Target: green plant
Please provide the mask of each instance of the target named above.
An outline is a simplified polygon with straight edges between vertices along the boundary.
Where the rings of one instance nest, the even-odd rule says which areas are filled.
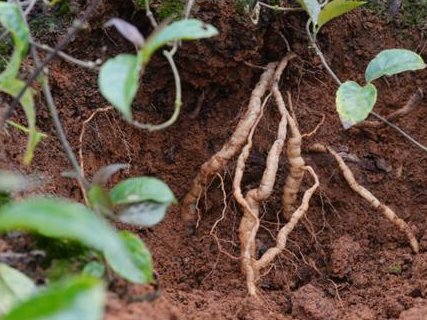
[[[71,240],[79,243],[93,252],[92,257],[97,258],[86,265],[82,271],[86,274],[103,275],[102,262],[106,261],[109,267],[119,275],[129,281],[136,283],[147,283],[152,281],[153,268],[150,253],[138,236],[126,231],[117,232],[102,216],[81,204],[60,198],[48,198],[38,196],[19,201],[12,201],[0,207],[0,233],[16,230],[29,231],[49,238]],[[90,190],[96,187],[102,190],[102,197],[93,196],[90,203],[93,208],[100,208],[98,201],[108,199],[111,207],[101,206],[111,214],[117,211],[117,219],[141,226],[152,226],[161,221],[169,205],[175,201],[175,197],[166,184],[154,178],[146,177],[140,177],[122,181],[109,191],[98,184],[93,184]],[[2,171],[0,175],[0,191],[6,193],[23,189],[29,186],[29,182],[22,176]],[[13,300],[13,295],[21,297],[19,290],[11,292],[3,290],[0,283],[0,301],[9,301]],[[17,277],[15,272],[3,266],[11,275],[2,280],[7,282],[9,278]],[[0,306],[3,310],[11,307],[12,303],[2,306],[0,302]],[[116,171],[109,170],[110,175]],[[53,292],[59,288],[52,287]],[[82,286],[77,284],[76,290]],[[28,308],[23,305],[19,308]]]
[[[336,108],[344,128],[348,128],[366,119],[370,113],[397,131],[410,141],[426,152],[427,147],[421,144],[398,127],[373,111],[377,96],[377,92],[375,86],[370,82],[384,75],[393,75],[405,71],[422,69],[426,66],[421,57],[408,50],[402,49],[397,49],[385,50],[379,54],[370,63],[366,71],[365,76],[367,83],[366,87],[361,87],[356,83],[352,81],[342,82],[328,64],[325,59],[322,52],[317,44],[316,36],[321,27],[331,20],[364,4],[366,2],[338,0],[325,1],[320,5],[317,0],[297,0],[304,10],[308,13],[309,17],[306,27],[307,34],[310,40],[310,43],[316,52],[325,68],[338,85],[339,88],[336,94]]]
[[[20,91],[24,88],[25,82],[17,78],[21,63],[27,52],[29,45],[29,29],[21,14],[20,8],[17,4],[11,3],[0,2],[0,22],[7,31],[11,33],[14,43],[14,50],[5,70],[0,75],[0,91],[12,96],[16,97]],[[24,158],[24,163],[29,164],[32,160],[34,149],[43,137],[37,133],[36,126],[35,108],[33,98],[33,93],[31,89],[26,91],[20,100],[25,112],[28,124],[28,133],[29,139],[27,145],[27,149]]]
[[[408,71],[420,70],[426,68],[426,65],[421,57],[414,52],[404,49],[390,49],[381,51],[368,65],[365,74],[366,86],[361,86],[355,82],[350,80],[342,83],[336,93],[336,103],[337,111],[340,116],[344,128],[348,128],[366,119],[373,109],[377,99],[377,90],[372,81],[384,76],[389,76]]]
[[[105,288],[101,280],[87,275],[74,276],[49,285],[43,288],[36,288],[35,284],[27,276],[20,272],[3,264],[0,264],[0,308],[0,314],[3,320],[20,320],[24,319],[28,320],[45,319],[76,319],[101,320],[103,317],[106,295]]]
[[[131,105],[137,92],[139,84],[139,79],[152,56],[159,48],[169,43],[184,40],[192,40],[211,37],[218,33],[215,27],[195,19],[190,19],[178,21],[166,26],[160,26],[146,41],[144,38],[134,26],[120,19],[112,19],[109,24],[115,26],[121,34],[134,44],[137,49],[137,55],[125,54],[121,54],[107,61],[102,67],[99,76],[99,84],[100,90],[104,97],[123,115],[124,119],[137,127],[153,131],[163,129],[174,123],[179,114],[181,105],[181,86],[179,74],[173,59],[173,52],[163,51],[163,54],[169,63],[173,73],[176,87],[175,110],[170,119],[164,123],[159,125],[142,124],[132,118]]]

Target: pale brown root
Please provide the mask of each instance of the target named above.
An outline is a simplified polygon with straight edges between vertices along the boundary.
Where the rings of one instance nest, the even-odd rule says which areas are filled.
[[[269,266],[269,265],[285,248],[288,237],[299,221],[306,213],[309,207],[309,203],[312,196],[318,187],[319,186],[319,182],[318,178],[313,169],[309,166],[302,167],[311,174],[315,181],[312,187],[306,190],[303,197],[301,205],[293,212],[289,221],[279,232],[276,242],[276,246],[272,248],[269,248],[255,264],[255,269],[259,271]]]
[[[255,88],[252,92],[247,111],[239,122],[233,134],[221,150],[214,155],[206,162],[201,167],[200,172],[193,181],[191,190],[187,194],[183,200],[182,204],[181,215],[184,221],[194,226],[197,211],[196,204],[197,200],[202,193],[208,181],[220,170],[225,167],[229,160],[239,153],[246,142],[250,131],[259,115],[261,111],[261,100],[271,83],[276,64],[272,63],[267,66],[266,71],[262,74],[260,80]]]
[[[287,124],[289,115],[284,104],[278,105],[279,111],[281,115],[281,119],[278,129],[277,137],[269,151],[266,162],[266,166],[259,187],[251,190],[247,194],[244,199],[240,187],[241,178],[244,172],[245,164],[249,154],[252,143],[253,130],[251,130],[247,144],[243,149],[238,161],[236,168],[236,173],[233,185],[235,198],[243,208],[244,213],[239,228],[239,237],[241,245],[241,258],[242,270],[245,274],[249,295],[256,295],[256,288],[255,283],[259,275],[258,269],[254,268],[254,264],[256,257],[256,235],[260,226],[259,217],[259,204],[269,198],[273,190],[276,178],[280,156],[282,152],[285,142],[287,133]],[[280,76],[290,59],[294,58],[295,54],[288,54],[280,63],[275,72],[273,87],[277,86]]]
[[[302,138],[295,120],[288,113],[288,120],[290,131],[292,136],[288,139],[286,153],[289,163],[289,173],[284,186],[283,195],[283,199],[284,215],[287,220],[289,220],[293,211],[294,211],[298,193],[303,179],[305,162],[301,155],[301,150]],[[278,88],[273,87],[273,93],[276,99],[276,103],[284,105],[283,98]],[[292,102],[290,94],[288,92],[288,102],[290,106]]]
[[[252,266],[253,258],[256,249],[255,244],[250,242],[250,234],[253,227],[259,225],[258,212],[258,207],[253,204],[250,205],[243,195],[241,189],[241,182],[245,169],[246,163],[253,145],[252,137],[259,122],[262,117],[264,108],[271,95],[269,94],[262,105],[260,113],[249,133],[246,144],[243,148],[241,153],[238,158],[236,166],[236,170],[233,183],[234,196],[238,203],[242,206],[244,213],[239,229],[239,237],[241,245],[241,264],[242,272],[246,275],[248,290],[251,295],[256,295],[256,287],[254,286],[256,275]]]
[[[310,147],[310,150],[321,152],[329,152],[336,160],[345,179],[352,190],[353,190],[366,200],[375,208],[381,212],[387,219],[397,227],[400,231],[405,233],[409,241],[411,247],[415,253],[419,253],[419,244],[416,238],[408,224],[403,220],[397,216],[395,212],[390,208],[384,204],[379,201],[370,191],[360,185],[356,180],[351,170],[345,163],[341,156],[334,150],[331,147],[318,144],[313,145],[315,146]]]
[[[385,117],[387,121],[392,121],[410,113],[412,111],[419,105],[422,100],[424,96],[423,90],[419,87],[403,107],[395,111],[389,115]],[[366,120],[368,121],[364,121],[357,125],[357,127],[364,128],[377,128],[384,127],[386,124],[382,121],[370,121]]]
[[[321,115],[321,119],[320,121],[313,130],[308,133],[303,134],[302,137],[303,138],[308,138],[312,136],[317,133],[317,132],[324,123],[324,122],[326,118],[324,114]]]
[[[105,108],[101,108],[96,110],[82,123],[82,127],[79,138],[79,148],[78,152],[80,169],[81,169],[81,176],[85,178],[85,170],[83,152],[83,141],[86,129],[86,127],[91,120],[99,113],[103,112],[107,112],[113,109],[113,107],[107,107]],[[86,204],[88,204],[87,192],[79,179],[79,186]]]

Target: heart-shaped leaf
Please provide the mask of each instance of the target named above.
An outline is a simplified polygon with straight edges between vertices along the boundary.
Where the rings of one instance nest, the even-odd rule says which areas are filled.
[[[407,71],[411,71],[423,69],[427,66],[419,55],[409,50],[403,49],[388,49],[381,52],[369,63],[365,73],[365,78],[367,82],[370,82],[381,77],[385,75],[389,76],[403,72]]]
[[[122,54],[108,60],[101,68],[99,75],[98,81],[101,93],[116,109],[120,111],[126,120],[131,121],[132,119],[131,105],[137,92],[139,83],[139,75],[141,68],[136,55]]]
[[[59,283],[53,284],[44,290],[39,291],[39,292],[20,304],[16,306],[6,315],[1,320],[39,320],[43,319],[56,320],[72,319],[101,320],[103,317],[106,295],[104,287],[101,281],[97,278],[86,276],[78,276]]]
[[[318,25],[318,23],[319,15],[321,11],[321,7],[318,1],[316,0],[296,0],[307,13],[313,22],[314,25]]]
[[[110,192],[113,205],[133,204],[147,201],[151,201],[159,203],[169,204],[176,201],[175,197],[169,186],[159,179],[152,177],[135,177],[123,181],[116,185]]]
[[[5,264],[0,264],[0,316],[5,313],[14,305],[24,300],[29,296],[35,292],[36,288],[32,280],[24,274],[13,268],[12,268]]]
[[[346,129],[366,119],[376,103],[377,95],[377,91],[374,85],[369,83],[364,87],[362,87],[357,83],[353,81],[347,81],[339,87],[336,93],[336,107],[344,128]]]
[[[145,270],[141,270],[133,261],[132,254],[128,252],[125,245],[115,230],[110,227],[105,220],[86,207],[78,203],[73,203],[63,199],[43,198],[37,197],[18,202],[9,204],[0,208],[0,232],[22,229],[35,232],[47,237],[74,240],[103,253],[106,259],[114,271],[127,280],[138,283],[145,283],[151,281],[151,277],[147,278]]]
[[[6,68],[0,75],[0,82],[5,81],[3,80],[16,78],[22,61],[25,56],[29,46],[29,30],[21,14],[19,6],[17,4],[8,2],[0,2],[0,22],[12,35],[14,42],[14,51]]]
[[[165,27],[161,28],[158,32],[154,32],[147,40],[145,45],[142,49],[142,53],[144,64],[147,64],[153,53],[161,47],[172,41],[181,40],[193,40],[212,37],[218,34],[218,30],[214,26],[205,23],[196,19],[188,19],[175,22]]]
[[[318,22],[318,27],[321,27],[331,20],[365,4],[367,2],[363,1],[340,0],[333,0],[328,2],[326,6],[322,8],[322,9],[319,15]]]

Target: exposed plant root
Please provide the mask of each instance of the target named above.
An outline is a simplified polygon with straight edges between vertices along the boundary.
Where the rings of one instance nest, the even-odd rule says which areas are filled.
[[[419,87],[406,103],[403,107],[395,111],[386,117],[385,118],[389,121],[393,121],[403,116],[408,114],[412,111],[419,105],[422,100],[424,96],[423,90]],[[357,127],[362,128],[377,128],[384,127],[385,123],[382,121],[369,121],[367,120],[357,125]]]
[[[283,196],[284,216],[289,221],[291,213],[295,210],[294,206],[297,199],[297,195],[301,185],[304,174],[305,161],[301,156],[301,148],[302,138],[295,120],[288,113],[288,119],[290,130],[292,136],[289,139],[287,145],[286,154],[288,158],[290,168],[289,169],[289,173],[284,186]],[[277,104],[284,106],[284,102],[281,94],[276,84],[273,88],[273,92]],[[292,102],[290,94],[288,92],[288,102],[290,106]]]
[[[415,253],[419,253],[419,245],[417,240],[411,229],[407,223],[396,215],[396,213],[390,208],[384,204],[379,201],[370,191],[360,185],[356,180],[351,170],[345,163],[340,155],[334,150],[331,147],[319,144],[315,144],[308,149],[318,152],[329,153],[334,157],[338,164],[345,179],[350,187],[363,198],[368,201],[371,205],[378,210],[392,223],[397,227],[400,231],[405,233],[409,241],[411,247]]]
[[[299,221],[305,214],[309,207],[309,201],[319,185],[319,181],[317,176],[314,171],[310,166],[304,166],[303,168],[311,174],[315,181],[312,187],[306,190],[303,197],[302,202],[295,212],[293,212],[289,221],[279,232],[276,242],[276,246],[272,248],[269,248],[255,264],[255,268],[258,270],[268,267],[268,266],[277,256],[280,253],[285,249],[287,239],[289,234],[295,227]]]
[[[313,130],[307,133],[303,134],[302,133],[302,138],[308,138],[312,136],[317,133],[317,132],[324,123],[324,122],[326,118],[324,114],[321,115],[321,119],[320,121]]]
[[[247,140],[249,133],[260,113],[261,109],[261,99],[264,95],[269,87],[273,76],[276,64],[272,63],[267,66],[267,70],[262,74],[259,82],[253,91],[250,99],[248,108],[245,114],[238,124],[235,131],[232,136],[219,152],[214,155],[206,162],[201,167],[200,172],[193,181],[191,189],[183,200],[181,213],[183,220],[194,226],[197,211],[196,206],[197,200],[202,193],[208,181],[220,170],[225,167],[229,160],[238,154]]]
[[[82,127],[79,138],[79,149],[78,153],[79,159],[79,163],[82,177],[85,177],[84,161],[83,152],[83,141],[86,129],[87,124],[99,113],[103,112],[107,112],[113,109],[113,107],[108,107],[104,108],[101,108],[96,110],[82,123]],[[79,184],[85,203],[88,203],[88,201],[86,189],[79,180]]]

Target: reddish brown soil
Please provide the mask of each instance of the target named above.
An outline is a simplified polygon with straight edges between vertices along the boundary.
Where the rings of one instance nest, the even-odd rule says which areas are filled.
[[[117,176],[114,182],[126,176],[152,175],[165,179],[180,200],[185,195],[201,164],[220,148],[232,133],[261,71],[248,65],[263,65],[281,58],[287,52],[281,33],[299,56],[285,72],[282,89],[292,93],[296,113],[302,132],[311,132],[323,115],[327,118],[316,135],[305,141],[328,143],[339,151],[358,157],[358,162],[348,162],[358,181],[391,207],[413,227],[421,245],[421,253],[417,256],[412,253],[405,237],[347,186],[334,161],[327,155],[307,154],[303,155],[320,176],[321,186],[312,200],[307,218],[291,235],[287,248],[259,284],[259,300],[248,298],[238,260],[230,258],[239,254],[237,231],[241,212],[232,200],[230,183],[234,167],[232,162],[223,174],[227,196],[226,216],[214,231],[227,255],[220,250],[210,230],[223,211],[223,196],[219,181],[215,179],[200,202],[203,215],[196,235],[188,235],[180,218],[178,205],[171,209],[164,222],[152,229],[141,232],[141,236],[151,249],[162,288],[162,297],[153,302],[129,303],[112,291],[108,306],[108,319],[306,319],[316,320],[339,319],[427,319],[427,155],[389,128],[342,130],[334,105],[335,84],[324,71],[318,58],[309,50],[303,30],[306,18],[304,14],[280,15],[265,11],[258,26],[254,26],[244,17],[237,15],[231,1],[198,1],[195,16],[218,27],[221,36],[196,43],[186,43],[179,51],[177,61],[183,80],[184,107],[177,123],[165,131],[150,133],[136,130],[125,124],[115,112],[100,114],[91,122],[84,140],[85,167],[88,177],[103,165],[120,162],[132,164],[130,171]],[[416,29],[398,30],[394,24],[387,24],[366,10],[349,14],[325,27],[319,37],[319,43],[331,65],[341,79],[352,79],[363,83],[363,72],[369,60],[382,49],[400,47],[416,50],[427,58],[426,41]],[[38,99],[39,106],[38,119],[40,128],[49,135],[37,151],[32,168],[23,168],[18,161],[24,152],[25,136],[11,130],[0,158],[0,167],[43,174],[47,182],[42,191],[82,200],[76,182],[60,177],[60,173],[69,169],[42,101]],[[97,90],[96,74],[57,60],[51,68],[52,89],[67,133],[76,151],[82,123],[95,109],[108,106]],[[134,105],[135,113],[141,120],[159,122],[171,115],[173,102],[173,79],[165,61],[159,56],[152,62],[145,75],[142,88]],[[384,116],[402,106],[418,87],[427,91],[427,70],[378,81],[379,97],[376,111]],[[88,59],[111,56],[132,48],[112,30],[103,31],[92,21],[93,28],[79,35],[68,51],[79,57]],[[269,108],[259,126],[244,183],[248,188],[258,182],[264,168],[265,156],[274,138],[279,116],[274,108]],[[287,173],[284,161],[279,172],[277,191],[265,206],[259,243],[261,248],[272,245],[278,227],[276,215],[280,208],[280,191]],[[398,125],[417,139],[427,144],[427,103],[425,98],[414,112],[396,121]],[[141,12],[132,17],[131,5],[124,2],[99,14],[106,20],[109,15],[120,15],[147,31],[148,23]],[[203,91],[206,97],[196,118],[191,116]],[[48,40],[53,45],[57,38]]]

